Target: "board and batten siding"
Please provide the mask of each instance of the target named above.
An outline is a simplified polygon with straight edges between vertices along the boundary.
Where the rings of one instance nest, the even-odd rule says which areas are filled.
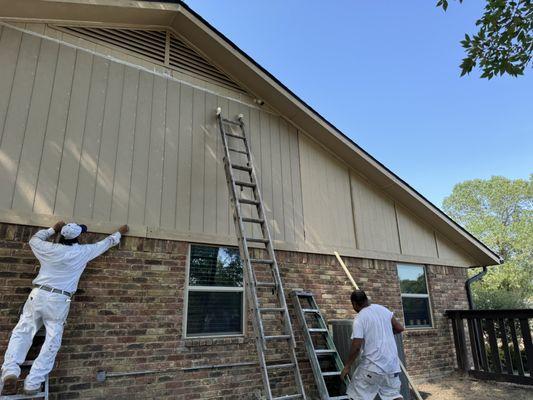
[[[87,223],[93,230],[108,231],[120,224],[129,223],[133,235],[223,244],[237,244],[222,159],[223,151],[215,113],[218,106],[229,119],[243,114],[268,221],[277,248],[298,251],[329,253],[337,250],[346,255],[393,260],[467,266],[473,263],[471,257],[422,221],[407,206],[396,203],[283,117],[219,94],[91,52],[0,24],[0,219],[5,222],[46,225],[59,218]],[[251,207],[244,213],[254,215]]]

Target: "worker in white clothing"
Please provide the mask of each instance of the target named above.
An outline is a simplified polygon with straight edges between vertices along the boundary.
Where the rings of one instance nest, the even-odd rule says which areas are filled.
[[[38,394],[47,374],[52,370],[56,356],[61,344],[64,324],[68,315],[71,299],[77,288],[79,280],[88,262],[119,243],[122,235],[128,231],[128,225],[121,226],[117,232],[94,244],[78,244],[78,237],[87,230],[87,226],[72,223],[66,224],[60,220],[51,228],[39,231],[30,239],[29,244],[40,265],[38,276],[33,280],[34,287],[25,304],[18,323],[12,332],[1,370],[0,394],[3,384],[16,382],[21,372],[20,366],[24,361],[37,331],[44,325],[46,332],[45,341],[24,382],[24,392],[29,395]],[[61,232],[59,243],[46,241],[58,231]]]
[[[351,294],[351,300],[354,310],[358,313],[358,317],[354,319],[351,348],[349,356],[341,375],[343,381],[362,349],[361,359],[348,386],[346,394],[353,400],[373,400],[377,394],[384,400],[398,400],[403,398],[400,392],[401,385],[400,378],[400,366],[394,334],[401,333],[404,329],[401,323],[395,319],[391,311],[380,305],[370,303],[364,291],[356,290]]]

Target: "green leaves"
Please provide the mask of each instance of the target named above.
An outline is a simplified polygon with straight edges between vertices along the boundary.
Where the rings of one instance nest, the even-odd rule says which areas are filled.
[[[490,267],[482,282],[473,286],[474,299],[479,308],[507,308],[526,307],[533,302],[533,174],[528,180],[512,180],[502,177],[495,176],[488,180],[475,179],[456,184],[451,195],[443,201],[444,210],[455,220],[503,257],[504,261],[503,265]]]
[[[460,42],[465,51],[466,55],[461,64],[461,76],[468,74],[477,66],[482,70],[481,78],[491,79],[496,76],[500,76],[505,74],[516,77],[524,74],[525,69],[532,64],[533,50],[533,1],[529,0],[487,0],[484,13],[481,18],[476,21],[476,25],[480,30],[471,37],[465,34],[465,39]],[[436,6],[446,11],[448,7],[448,0],[439,0]],[[461,4],[463,0],[458,0]]]

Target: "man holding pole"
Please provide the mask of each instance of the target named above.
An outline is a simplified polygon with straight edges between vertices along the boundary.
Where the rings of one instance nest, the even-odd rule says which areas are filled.
[[[378,393],[382,400],[393,400],[404,399],[400,393],[401,386],[400,377],[400,366],[394,334],[401,333],[405,328],[395,319],[392,312],[385,307],[370,303],[364,291],[356,290],[351,295],[351,300],[354,310],[358,313],[358,317],[354,319],[351,348],[349,357],[341,374],[341,381],[345,378],[360,352],[362,351],[361,360],[355,372],[347,389],[347,395],[353,400],[373,400]]]

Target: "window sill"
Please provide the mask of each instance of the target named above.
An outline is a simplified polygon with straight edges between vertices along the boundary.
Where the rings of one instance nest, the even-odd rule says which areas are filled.
[[[436,328],[432,327],[426,327],[424,328],[406,328],[404,332],[405,336],[436,336],[438,335],[438,331]]]
[[[229,336],[204,336],[184,338],[184,345],[187,347],[207,346],[228,345],[236,345],[245,343],[248,339],[243,335],[231,335]]]

